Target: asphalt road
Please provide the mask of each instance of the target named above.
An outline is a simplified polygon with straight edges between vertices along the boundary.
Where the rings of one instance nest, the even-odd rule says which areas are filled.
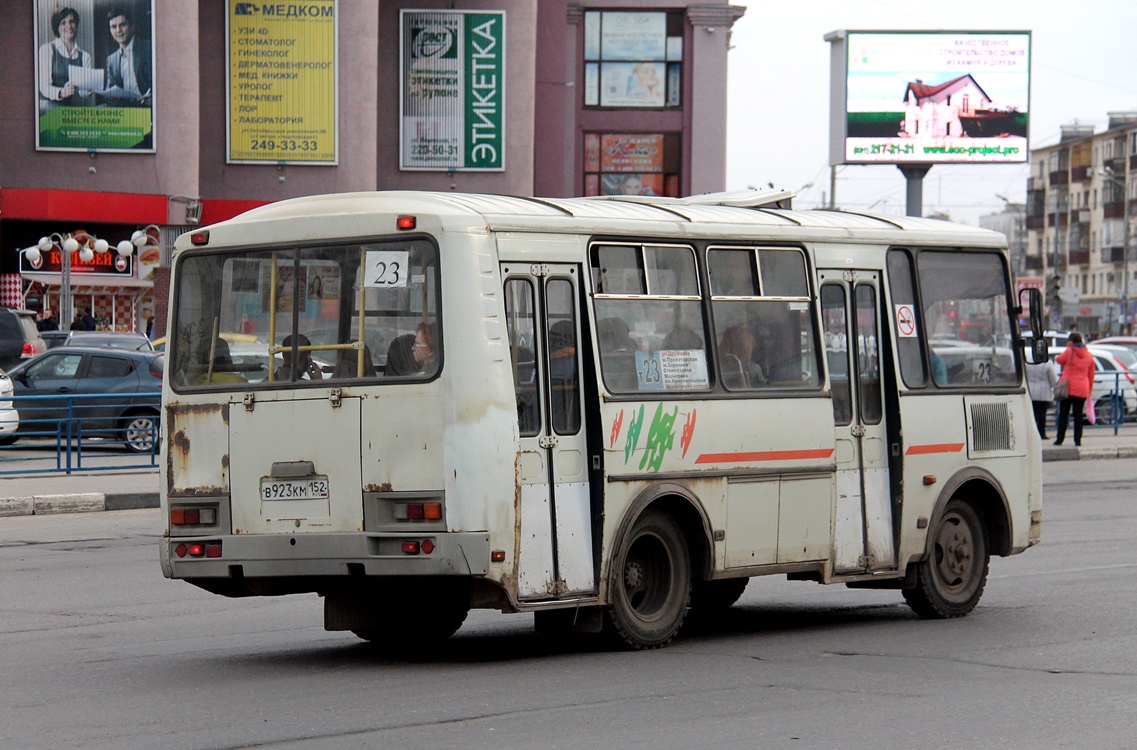
[[[322,631],[322,605],[315,596],[228,600],[162,578],[157,565],[157,510],[0,518],[0,634],[0,747],[14,750],[46,748],[488,748],[976,748],[1133,748],[1137,726],[1137,545],[1137,460],[1046,463],[1044,543],[1021,556],[994,560],[985,597],[971,617],[931,623],[914,618],[896,592],[855,591],[775,578],[754,580],[741,601],[717,622],[693,623],[669,649],[639,654],[607,650],[592,639],[537,636],[530,617],[475,611],[457,636],[433,651],[384,656],[349,635]]]

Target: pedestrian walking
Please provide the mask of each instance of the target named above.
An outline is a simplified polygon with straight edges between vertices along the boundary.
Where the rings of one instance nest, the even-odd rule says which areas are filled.
[[[1055,445],[1063,445],[1071,410],[1073,411],[1074,433],[1074,444],[1080,447],[1083,428],[1085,402],[1091,395],[1094,378],[1095,366],[1093,357],[1085,346],[1082,335],[1076,332],[1070,334],[1068,348],[1056,358],[1056,362],[1063,367],[1060,382],[1066,382],[1068,387],[1068,395],[1059,402],[1059,409]]]
[[[1055,400],[1054,388],[1057,384],[1059,379],[1058,370],[1054,362],[1049,360],[1042,362],[1026,364],[1027,386],[1031,397],[1034,416],[1037,428],[1041,439],[1046,440],[1046,421],[1049,409]]]

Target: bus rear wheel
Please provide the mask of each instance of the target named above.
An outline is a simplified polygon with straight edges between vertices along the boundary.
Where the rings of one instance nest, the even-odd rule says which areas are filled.
[[[925,560],[917,564],[916,586],[902,591],[907,604],[920,616],[927,619],[943,619],[966,615],[976,606],[984,591],[989,565],[989,550],[984,525],[975,510],[963,500],[955,499],[949,501],[933,532],[933,545],[931,553]]]
[[[689,551],[682,533],[672,518],[660,512],[648,511],[636,521],[628,540],[615,564],[616,578],[613,583],[610,607],[608,611],[609,625],[615,636],[626,645],[636,649],[660,648],[672,640],[682,627],[691,595],[691,569]]]

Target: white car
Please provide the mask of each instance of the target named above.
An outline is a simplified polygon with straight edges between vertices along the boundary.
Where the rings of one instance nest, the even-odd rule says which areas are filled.
[[[5,371],[0,370],[0,445],[9,444],[15,441],[15,434],[19,425],[19,414],[11,400],[14,394],[14,385]]]
[[[1137,417],[1137,356],[1124,347],[1104,345],[1091,344],[1086,347],[1095,359],[1095,370],[1094,385],[1091,393],[1094,403],[1096,421],[1101,424],[1110,424],[1114,421],[1113,416],[1115,394],[1119,395],[1123,405],[1123,420]],[[1056,358],[1060,352],[1051,352],[1051,359]]]

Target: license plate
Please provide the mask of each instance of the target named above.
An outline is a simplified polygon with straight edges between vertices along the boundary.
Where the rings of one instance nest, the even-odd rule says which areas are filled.
[[[316,476],[307,478],[283,480],[266,478],[261,480],[261,492],[262,500],[296,500],[327,499],[329,495],[329,482],[327,476]]]

